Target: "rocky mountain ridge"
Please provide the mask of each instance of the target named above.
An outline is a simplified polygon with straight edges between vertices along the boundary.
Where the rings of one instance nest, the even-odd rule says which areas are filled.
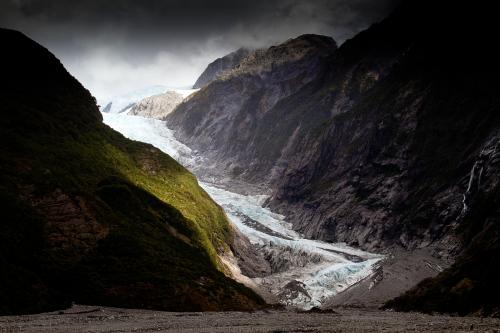
[[[433,288],[442,288],[441,293],[458,305],[452,308],[461,313],[496,311],[499,303],[479,301],[488,288],[497,289],[488,276],[472,272],[484,262],[479,253],[497,253],[497,231],[498,171],[494,149],[499,139],[500,120],[497,109],[500,104],[496,93],[498,66],[491,44],[491,20],[484,19],[485,11],[458,5],[453,7],[412,2],[399,7],[390,17],[362,32],[339,47],[326,37],[305,35],[276,47],[256,52],[202,89],[189,101],[181,105],[167,117],[168,126],[175,130],[180,140],[204,153],[213,166],[205,171],[207,176],[236,179],[271,188],[270,207],[286,215],[294,228],[309,237],[335,242],[343,242],[375,251],[387,251],[398,246],[410,251],[420,248],[430,248],[436,257],[453,258],[461,253],[456,264],[398,303],[407,309],[420,308],[429,311],[448,311],[446,304],[434,301]],[[476,39],[475,47],[464,47],[463,41],[466,37]],[[478,23],[471,27],[462,25],[466,17]],[[285,50],[280,57],[274,57],[276,50]]]
[[[259,51],[250,56],[234,71],[230,71],[218,80],[214,81],[194,95],[189,102],[181,104],[175,111],[166,118],[168,125],[175,130],[181,140],[203,153],[211,160],[219,162],[231,177],[258,182],[268,181],[278,172],[269,172],[275,165],[283,149],[287,148],[287,138],[282,137],[274,141],[272,147],[266,144],[266,135],[280,136],[285,131],[279,130],[268,131],[276,125],[280,126],[273,117],[273,110],[285,100],[311,84],[323,71],[324,59],[336,50],[336,43],[329,37],[307,35],[285,43],[281,46],[269,48],[266,52]],[[222,169],[218,167],[212,170],[206,170],[206,174],[218,173]],[[292,56],[291,62],[283,62],[285,53]]]
[[[252,52],[248,49],[244,48],[241,48],[223,57],[217,59],[213,62],[209,64],[205,70],[199,77],[193,86],[193,89],[198,89],[203,87],[212,81],[216,79],[219,75],[228,70],[230,70],[239,65],[240,62]]]
[[[133,106],[127,114],[133,115],[137,115],[147,117],[149,118],[162,119],[168,115],[179,104],[184,100],[184,97],[180,94],[174,91],[168,91],[164,93],[145,98],[140,101]]]
[[[141,100],[148,97],[164,93],[170,88],[160,85],[154,85],[140,89],[124,93],[119,95],[113,96],[106,100],[98,101],[102,104],[100,108],[102,112],[107,113],[121,113],[129,110]]]

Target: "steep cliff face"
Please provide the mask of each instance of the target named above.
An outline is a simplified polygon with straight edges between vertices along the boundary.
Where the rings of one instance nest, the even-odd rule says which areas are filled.
[[[0,56],[2,75],[0,82],[0,204],[2,215],[0,226],[0,314],[40,312],[67,306],[73,302],[114,306],[171,310],[195,310],[252,309],[263,305],[262,300],[248,289],[226,277],[216,252],[227,251],[232,232],[224,213],[199,186],[194,176],[167,155],[149,145],[131,141],[104,125],[94,99],[64,68],[52,54],[20,33],[1,29],[0,40],[7,48]]]
[[[474,268],[486,263],[481,253],[495,253],[499,239],[495,230],[498,220],[494,206],[498,196],[498,159],[496,149],[499,139],[500,126],[497,53],[492,46],[492,28],[483,8],[439,5],[413,2],[402,6],[393,15],[356,36],[337,49],[324,43],[317,44],[302,56],[298,50],[284,52],[278,61],[252,61],[250,56],[237,68],[208,85],[194,98],[177,109],[168,119],[169,125],[178,131],[180,139],[206,153],[209,160],[232,177],[259,184],[269,185],[272,190],[271,207],[286,214],[296,229],[309,237],[332,241],[341,241],[376,251],[384,251],[394,246],[411,249],[432,246],[440,256],[463,254],[452,269],[444,272],[433,286],[438,289],[442,281],[450,288],[440,290],[446,295],[464,277],[473,281],[475,305],[464,309],[463,314],[480,308],[479,296],[488,289],[499,290],[485,274],[470,274]],[[425,302],[401,302],[420,309],[435,299],[428,283]],[[427,308],[447,312],[444,304],[437,302]],[[310,35],[296,39],[310,45]],[[465,302],[464,293],[451,300]],[[464,40],[474,40],[474,46],[465,45]],[[261,53],[271,55],[275,47]],[[289,50],[286,43],[276,48]],[[466,20],[475,24],[465,25]]]
[[[336,44],[331,38],[317,35],[305,35],[268,49],[256,51],[242,61],[238,67],[230,71],[226,71],[220,78],[202,89],[188,101],[182,104],[167,117],[168,126],[175,129],[180,139],[201,152],[218,166],[211,170],[205,170],[208,174],[219,173],[260,183],[270,180],[276,173],[272,167],[281,165],[281,156],[300,148],[292,141],[301,134],[309,130],[312,125],[327,117],[322,110],[311,112],[304,108],[288,113],[287,105],[301,100],[302,107],[307,102],[306,98],[316,89],[326,73],[326,58],[336,51]]]
[[[272,204],[290,212],[298,228],[310,236],[329,240],[349,242],[373,249],[383,249],[395,244],[408,248],[421,247],[439,241],[447,251],[455,251],[454,229],[462,219],[463,205],[462,201],[473,164],[482,150],[496,140],[500,128],[499,115],[495,110],[500,103],[495,91],[496,66],[489,45],[485,44],[473,49],[464,49],[459,41],[473,33],[460,26],[460,15],[443,22],[440,11],[428,16],[425,28],[416,23],[420,16],[411,7],[402,9],[390,18],[343,45],[336,56],[346,59],[358,59],[357,54],[373,54],[369,46],[373,42],[377,52],[397,50],[394,65],[386,75],[363,94],[351,99],[351,105],[346,112],[334,113],[325,125],[306,158],[286,169],[283,180],[279,180]]]
[[[445,237],[462,211],[462,195],[474,157],[486,142],[493,137],[498,126],[492,77],[473,61],[481,62],[475,51],[464,50],[456,36],[470,35],[470,31],[453,30],[460,20],[454,18],[441,23],[441,11],[428,16],[426,27],[419,23],[421,11],[403,7],[390,17],[348,41],[337,50],[333,42],[324,37],[307,35],[247,57],[240,66],[204,88],[193,99],[178,108],[166,119],[182,140],[201,151],[233,177],[260,184],[270,184],[274,191],[270,205],[287,214],[298,230],[311,237],[334,241],[344,241],[377,250],[396,244],[409,248],[428,245],[442,239],[447,249],[454,249],[453,239]]]
[[[229,54],[221,58],[216,59],[214,62],[210,63],[203,73],[202,73],[193,86],[193,89],[198,89],[203,87],[215,80],[216,80],[219,75],[228,70],[230,70],[238,66],[243,59],[249,55],[251,51],[245,48],[241,48],[236,51]]]
[[[500,253],[500,189],[499,174],[500,160],[498,136],[494,150],[489,150],[487,157],[479,157],[476,167],[471,174],[471,185],[466,193],[467,209],[459,229],[465,248],[463,252],[452,266],[434,278],[425,280],[401,296],[386,303],[385,307],[405,311],[446,312],[456,313],[462,315],[500,316],[498,277],[500,273],[500,269],[498,264]],[[481,162],[485,165],[478,166]]]

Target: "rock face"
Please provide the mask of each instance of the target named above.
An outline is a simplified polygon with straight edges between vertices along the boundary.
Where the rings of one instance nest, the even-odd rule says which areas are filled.
[[[230,70],[238,66],[241,61],[250,54],[250,50],[243,48],[241,48],[236,51],[229,54],[221,58],[216,59],[214,62],[210,63],[203,73],[202,73],[193,86],[193,89],[201,88],[205,86],[216,79],[221,74],[225,71]]]
[[[309,89],[309,94],[318,75],[324,76],[326,58],[335,52],[336,44],[331,38],[317,35],[304,35],[275,47],[254,52],[241,63],[239,67],[225,73],[217,80],[202,89],[187,102],[182,104],[166,118],[169,127],[174,128],[182,141],[204,153],[210,159],[218,163],[214,170],[206,170],[207,173],[225,171],[233,177],[258,182],[268,181],[274,176],[279,175],[284,163],[280,157],[296,150],[296,145],[292,142],[299,134],[297,128],[299,113],[284,115],[287,102]],[[317,118],[311,114],[311,119]]]
[[[222,170],[231,177],[272,188],[271,207],[286,214],[297,229],[309,237],[344,242],[375,251],[384,251],[396,245],[409,250],[432,246],[440,256],[462,255],[453,274],[448,270],[441,274],[449,277],[449,292],[460,279],[468,276],[477,285],[499,290],[485,275],[469,274],[484,262],[475,253],[497,253],[498,217],[495,204],[498,199],[498,179],[497,148],[500,128],[499,99],[497,92],[498,63],[491,42],[493,29],[480,20],[471,29],[462,22],[476,12],[457,5],[453,16],[448,14],[449,8],[414,3],[401,6],[393,15],[356,36],[337,49],[334,42],[326,37],[306,35],[267,50],[255,52],[233,70],[226,72],[167,117],[168,125],[176,130],[180,139],[205,154],[215,167],[206,174]],[[475,299],[464,313],[481,309],[485,304]],[[446,311],[446,305],[426,303],[429,309]],[[464,38],[476,38],[474,48],[463,45]],[[485,311],[490,311],[497,305],[488,304]],[[484,293],[477,288],[474,297]],[[483,235],[484,228],[491,231]]]
[[[9,50],[0,54],[1,77],[0,84],[0,209],[2,213],[0,228],[0,314],[29,313],[63,308],[74,302],[88,304],[181,311],[190,310],[247,310],[262,307],[264,302],[250,290],[227,277],[217,252],[226,252],[232,242],[232,231],[224,213],[198,185],[195,177],[167,155],[149,145],[131,141],[104,125],[94,98],[64,68],[50,52],[18,32],[0,29],[0,40]]]
[[[145,98],[164,93],[169,89],[166,86],[156,85],[153,86],[149,86],[142,89],[132,91],[112,97],[108,100],[104,100],[100,101],[101,105],[105,105],[101,109],[102,112],[107,113],[120,113],[128,111],[133,107],[140,101]]]
[[[111,110],[112,106],[112,102],[109,102],[109,104],[108,102],[104,108],[102,108],[102,112],[109,113]]]
[[[174,91],[168,91],[165,93],[148,97],[135,104],[128,113],[132,115],[137,115],[150,118],[160,119],[164,119],[167,115],[171,113],[175,107],[181,103],[184,99],[182,95]]]

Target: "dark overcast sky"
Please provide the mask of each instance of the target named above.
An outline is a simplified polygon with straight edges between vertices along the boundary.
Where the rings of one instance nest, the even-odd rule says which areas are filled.
[[[254,0],[248,1],[226,0],[101,0],[0,0],[0,26],[20,30],[51,50],[64,64],[99,100],[151,85],[184,86],[191,85],[209,62],[242,46],[255,47],[268,46],[305,33],[316,33],[332,36],[339,44],[363,29],[387,16],[396,4],[396,0]]]

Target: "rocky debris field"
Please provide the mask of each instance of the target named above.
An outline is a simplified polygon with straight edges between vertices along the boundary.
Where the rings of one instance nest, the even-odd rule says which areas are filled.
[[[67,310],[32,315],[0,317],[0,332],[48,332],[52,333],[63,332],[403,332],[500,332],[500,319],[469,317],[435,316],[413,313],[403,313],[363,309],[340,309],[324,312],[320,310],[307,312],[278,311],[238,312],[165,312],[76,305]]]

